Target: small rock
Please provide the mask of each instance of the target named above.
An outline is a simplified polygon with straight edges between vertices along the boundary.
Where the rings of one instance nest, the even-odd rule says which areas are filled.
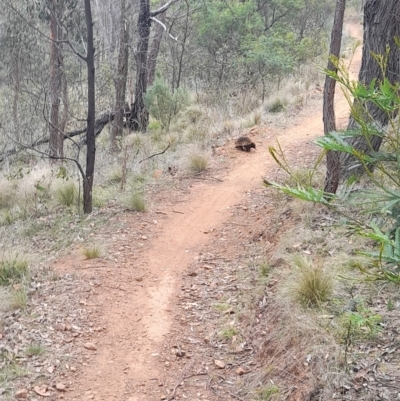
[[[225,362],[224,362],[220,360],[214,360],[214,363],[218,368],[223,369],[224,369],[226,365]]]
[[[48,373],[53,373],[55,369],[55,367],[53,366],[49,366],[47,369]]]
[[[18,390],[15,394],[15,398],[18,399],[26,399],[28,396],[28,390],[26,389],[22,389]]]
[[[245,371],[242,367],[238,367],[236,370],[236,374],[240,376],[244,374],[245,372]]]
[[[56,383],[56,389],[61,392],[65,392],[66,390],[66,386],[64,384],[60,383]]]
[[[97,348],[95,344],[90,342],[86,343],[82,346],[85,346],[83,347],[89,350],[97,350]]]

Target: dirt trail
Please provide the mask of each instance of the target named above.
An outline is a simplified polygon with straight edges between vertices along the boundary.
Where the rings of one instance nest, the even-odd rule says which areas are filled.
[[[172,326],[180,326],[174,307],[174,301],[178,295],[182,277],[203,246],[209,241],[209,233],[213,228],[220,227],[230,218],[230,208],[241,201],[248,190],[260,187],[262,177],[266,175],[273,178],[277,167],[268,153],[268,146],[275,145],[275,138],[292,156],[305,157],[301,145],[323,133],[321,112],[317,110],[310,116],[305,116],[294,126],[277,132],[265,127],[253,131],[253,137],[257,145],[257,151],[249,153],[227,150],[229,156],[233,159],[232,166],[226,176],[216,182],[201,182],[194,185],[185,199],[173,199],[169,205],[158,205],[157,210],[148,212],[143,223],[139,226],[128,228],[133,222],[128,215],[125,228],[116,232],[111,228],[102,234],[108,243],[107,259],[100,262],[92,262],[88,267],[76,254],[61,262],[64,270],[76,270],[93,282],[93,290],[85,300],[100,328],[87,340],[95,343],[97,350],[88,352],[87,364],[78,372],[70,383],[70,391],[62,398],[72,400],[108,400],[141,401],[162,398],[165,373],[163,364],[158,358],[162,343],[167,340]],[[344,124],[348,116],[348,105],[341,95],[336,103],[336,113],[339,126]],[[351,73],[358,70],[361,54],[359,49],[353,59]],[[146,230],[157,218],[157,233],[152,237],[146,235]],[[353,24],[348,29],[352,36],[359,36],[361,25]],[[149,396],[149,389],[160,386],[160,397]],[[200,399],[214,399],[211,393]],[[166,214],[155,213],[163,210]]]

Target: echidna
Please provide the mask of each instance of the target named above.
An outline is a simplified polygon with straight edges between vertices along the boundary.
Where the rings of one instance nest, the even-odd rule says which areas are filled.
[[[235,141],[235,147],[243,151],[250,151],[251,148],[257,149],[255,143],[251,141],[248,137],[244,136],[241,137],[237,138]]]

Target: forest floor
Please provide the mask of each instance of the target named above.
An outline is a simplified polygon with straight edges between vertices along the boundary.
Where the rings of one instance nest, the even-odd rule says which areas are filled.
[[[220,323],[215,305],[228,296],[230,287],[235,291],[237,276],[251,257],[253,247],[262,248],[266,257],[270,257],[274,250],[274,237],[287,223],[268,207],[268,191],[262,185],[263,177],[275,178],[278,167],[268,152],[268,147],[279,141],[289,160],[304,166],[312,163],[318,150],[311,141],[323,133],[320,100],[322,93],[316,90],[316,97],[292,120],[292,124],[280,128],[263,125],[244,132],[256,143],[257,149],[249,153],[237,151],[231,143],[216,149],[215,156],[228,158],[229,164],[222,169],[217,168],[194,180],[185,179],[174,188],[163,190],[153,196],[153,206],[144,214],[126,214],[114,216],[103,230],[94,234],[96,243],[105,244],[107,257],[86,261],[79,250],[75,250],[67,257],[57,262],[53,268],[60,273],[73,273],[92,286],[83,298],[89,326],[95,328],[90,334],[86,333],[77,341],[88,361],[74,373],[65,376],[70,385],[64,399],[124,400],[131,401],[173,399],[206,400],[236,399],[229,392],[231,386],[233,394],[235,377],[240,377],[242,372],[256,371],[256,350],[249,351],[244,344],[237,343],[235,352],[231,347],[218,345],[214,339]],[[338,100],[335,106],[338,122],[343,126],[348,117],[348,104],[339,91]],[[361,53],[359,48],[352,62],[351,71],[358,71]],[[94,350],[85,350],[85,343],[92,343]],[[315,101],[320,105],[316,112]],[[361,29],[358,24],[352,29]],[[257,331],[255,322],[252,330]],[[224,313],[231,313],[229,307]]]
[[[265,345],[269,328],[265,326],[264,316],[267,293],[273,291],[274,281],[263,287],[248,273],[268,259],[278,269],[283,261],[275,254],[280,236],[296,223],[285,203],[278,208],[270,199],[273,191],[262,186],[262,178],[276,180],[279,169],[267,150],[279,141],[288,160],[298,167],[312,165],[319,151],[312,141],[323,134],[321,97],[322,90],[315,87],[305,105],[280,126],[266,122],[242,133],[252,138],[258,148],[248,153],[235,150],[232,142],[215,149],[213,167],[202,175],[192,178],[173,173],[173,186],[153,192],[148,210],[143,213],[122,212],[111,205],[98,211],[90,218],[107,220],[105,225],[89,234],[93,243],[101,244],[104,249],[102,258],[86,260],[79,246],[73,247],[67,255],[53,263],[52,269],[56,278],[41,284],[40,296],[33,297],[36,310],[34,321],[12,312],[5,319],[19,321],[13,330],[22,332],[24,325],[31,325],[31,340],[39,339],[56,351],[44,362],[35,364],[37,375],[25,384],[28,399],[37,399],[145,401],[154,400],[245,400],[252,393],[255,400],[263,370],[268,363],[268,349]],[[307,365],[301,361],[301,367],[291,379],[293,385],[286,391],[285,400],[311,400],[316,391],[315,379],[308,379]],[[345,127],[348,117],[348,104],[339,90],[335,106],[338,127]],[[360,65],[361,48],[357,48],[349,70],[355,79]],[[346,24],[351,36],[360,38],[363,28],[357,21]],[[255,305],[251,314],[243,313],[245,302]],[[172,172],[160,172],[159,180]],[[259,293],[250,293],[258,285],[261,289]],[[22,385],[17,390],[24,396]]]

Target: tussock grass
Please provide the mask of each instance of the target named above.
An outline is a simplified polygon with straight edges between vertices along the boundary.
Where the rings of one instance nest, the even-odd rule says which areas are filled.
[[[280,398],[276,398],[280,395],[280,391],[279,387],[273,384],[271,384],[264,388],[258,390],[257,393],[257,401],[268,401],[277,400]]]
[[[100,248],[96,246],[92,246],[94,247],[87,247],[83,248],[82,252],[86,259],[95,259],[100,257],[102,252]]]
[[[8,209],[4,209],[0,211],[0,226],[5,226],[10,225],[17,219],[15,213]]]
[[[262,118],[262,110],[258,109],[258,110],[253,111],[244,121],[242,124],[242,127],[245,128],[251,128],[255,126],[260,125]]]
[[[233,133],[235,129],[235,123],[234,121],[230,119],[226,119],[223,123],[222,127],[222,131],[224,135],[229,136],[231,136]]]
[[[25,309],[27,305],[28,301],[28,297],[26,288],[22,285],[19,289],[15,290],[12,294],[10,305],[11,308],[16,309]]]
[[[143,196],[140,192],[134,192],[132,193],[126,197],[125,202],[126,207],[131,210],[138,212],[142,212],[146,211],[146,204],[145,200]]]
[[[293,296],[296,301],[305,306],[316,306],[328,300],[332,294],[334,285],[332,277],[326,273],[321,265],[315,264],[309,259],[300,255],[296,254],[291,257],[292,263],[296,269],[292,276],[289,277],[290,282],[289,286]]]
[[[121,182],[122,178],[122,171],[120,167],[118,166],[113,166],[111,170],[108,172],[107,177],[107,181],[111,184],[117,184]]]
[[[24,278],[28,276],[29,271],[28,270],[28,263],[26,259],[20,257],[16,254],[11,256],[5,257],[0,261],[0,285],[8,285],[17,282],[21,282]]]
[[[208,159],[206,156],[199,154],[193,154],[189,157],[188,164],[188,169],[190,173],[194,174],[198,174],[206,170],[208,166]]]
[[[36,356],[43,355],[45,352],[45,348],[40,344],[32,344],[28,346],[25,351],[26,355],[31,356]]]
[[[267,111],[271,113],[278,113],[284,111],[285,107],[285,103],[284,101],[280,99],[277,99],[271,103],[267,108]]]
[[[220,337],[225,340],[232,340],[232,338],[238,334],[237,330],[233,327],[225,327],[220,333]]]
[[[269,276],[271,269],[271,267],[268,261],[264,259],[259,263],[258,268],[260,276],[264,278]]]
[[[73,205],[77,199],[77,192],[76,187],[74,183],[65,183],[65,184],[61,186],[55,190],[55,196],[59,204],[63,206],[69,207]]]

